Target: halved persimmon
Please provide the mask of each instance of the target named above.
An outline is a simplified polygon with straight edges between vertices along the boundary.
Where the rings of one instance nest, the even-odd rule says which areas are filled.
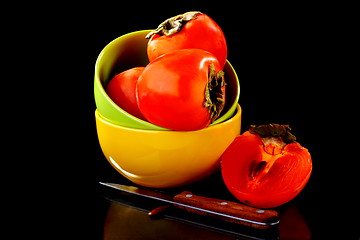
[[[236,138],[226,150],[222,156],[221,161],[222,176],[225,183],[230,192],[238,199],[242,202],[255,207],[264,208],[271,208],[279,206],[293,199],[305,186],[309,179],[312,169],[312,162],[310,154],[308,150],[295,141],[295,136],[290,133],[290,128],[288,125],[268,124],[270,125],[251,126],[249,130]]]

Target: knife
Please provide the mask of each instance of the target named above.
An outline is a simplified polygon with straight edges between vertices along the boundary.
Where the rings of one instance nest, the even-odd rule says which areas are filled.
[[[196,195],[188,191],[184,191],[174,197],[170,195],[151,189],[112,183],[98,182],[102,185],[128,193],[164,202],[175,206],[189,212],[212,217],[233,223],[251,227],[262,230],[271,228],[277,225],[280,221],[278,212],[274,210],[254,208],[246,205],[234,202],[211,198],[204,197]]]

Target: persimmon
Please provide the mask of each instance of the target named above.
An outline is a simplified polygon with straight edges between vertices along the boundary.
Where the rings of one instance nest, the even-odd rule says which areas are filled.
[[[147,47],[147,52],[149,60],[152,61],[163,54],[180,49],[201,49],[212,53],[218,60],[222,69],[226,63],[227,53],[227,43],[223,32],[219,25],[211,18],[206,14],[196,11],[192,11],[169,18],[159,25],[158,28],[148,34],[149,41]]]
[[[164,54],[148,64],[139,78],[136,86],[138,106],[141,112],[148,121],[154,124],[168,129],[184,131],[197,130],[207,127],[211,123],[220,115],[225,103],[225,78],[218,61],[211,53],[198,49],[180,49]]]
[[[226,186],[235,197],[242,202],[255,207],[262,208],[271,208],[279,206],[293,199],[305,186],[308,181],[312,171],[312,160],[309,151],[297,142],[295,136],[290,133],[291,128],[287,125],[269,124],[270,125],[251,126],[249,130],[237,137],[224,152],[221,159],[221,164],[222,176]]]

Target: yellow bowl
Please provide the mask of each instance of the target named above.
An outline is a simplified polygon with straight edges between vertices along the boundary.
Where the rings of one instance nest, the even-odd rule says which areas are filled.
[[[95,113],[97,132],[100,145],[105,156],[112,166],[121,174],[135,183],[143,186],[159,188],[163,188],[176,187],[189,184],[199,180],[213,173],[219,166],[219,158],[235,137],[240,134],[241,120],[241,108],[238,104],[235,114],[228,120],[218,124],[196,131],[175,131],[147,130],[128,128],[117,125],[107,121],[96,109]]]

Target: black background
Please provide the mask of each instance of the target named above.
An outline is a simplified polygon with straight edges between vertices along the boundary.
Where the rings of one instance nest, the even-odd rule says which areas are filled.
[[[85,6],[79,5],[52,5],[28,14],[16,28],[14,41],[22,50],[12,61],[16,67],[11,74],[15,80],[13,86],[21,96],[30,111],[26,122],[20,120],[22,133],[26,140],[25,148],[11,150],[22,162],[14,161],[18,176],[26,176],[21,182],[34,192],[30,197],[22,194],[15,219],[21,227],[27,227],[26,233],[41,237],[63,236],[67,239],[101,239],[103,219],[106,208],[99,193],[98,182],[105,179],[116,180],[119,176],[107,163],[98,144],[95,125],[94,112],[96,108],[93,96],[93,77],[96,58],[104,46],[114,39],[129,32],[154,28],[166,18],[191,10],[199,10],[213,18],[222,28],[228,42],[228,58],[238,74],[241,86],[239,102],[243,109],[243,132],[249,124],[265,124],[270,123],[289,124],[300,143],[309,150],[313,158],[313,173],[307,186],[295,200],[310,225],[315,240],[333,236],[344,239],[355,239],[359,238],[358,197],[357,157],[355,143],[349,133],[356,131],[355,124],[356,103],[350,90],[356,87],[347,73],[346,56],[342,53],[348,53],[347,36],[342,22],[344,12],[335,5],[266,5],[258,4],[250,7],[224,1],[220,3],[183,3],[161,4],[148,1],[143,3],[89,3]],[[19,134],[14,134],[9,142],[14,143],[19,141]],[[38,216],[40,220],[34,224],[33,216]],[[24,210],[32,210],[28,215]],[[28,33],[24,33],[23,29],[28,29]]]

